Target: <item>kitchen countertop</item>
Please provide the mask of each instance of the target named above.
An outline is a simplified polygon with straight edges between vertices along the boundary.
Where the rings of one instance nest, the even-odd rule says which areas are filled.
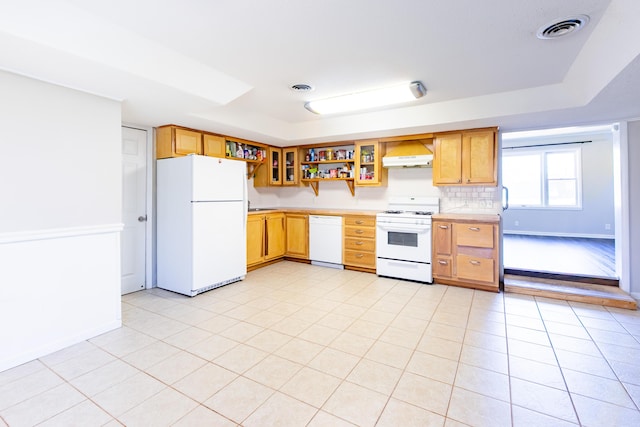
[[[294,213],[316,215],[329,215],[333,216],[348,215],[374,215],[383,211],[367,210],[339,209],[317,208],[309,209],[311,208],[303,208],[279,207],[277,208],[256,208],[260,210],[249,210],[248,214],[250,215],[279,212],[290,213]]]
[[[466,213],[462,214],[458,213],[439,213],[433,215],[432,218],[434,220],[450,220],[461,221],[476,222],[495,223],[499,223],[501,219],[500,215],[496,214],[478,214]]]
[[[368,210],[346,209],[318,208],[276,207],[272,208],[269,207],[265,208],[254,208],[247,213],[250,215],[255,215],[260,214],[281,212],[286,213],[293,213],[315,215],[328,215],[332,216],[349,215],[376,215],[384,210]],[[500,215],[496,214],[450,213],[439,213],[432,216],[432,220],[450,220],[476,222],[499,223],[501,219]]]

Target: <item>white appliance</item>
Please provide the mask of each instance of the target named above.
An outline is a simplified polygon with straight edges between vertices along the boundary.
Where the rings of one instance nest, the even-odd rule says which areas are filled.
[[[387,211],[377,214],[376,221],[377,232],[376,241],[377,264],[376,269],[377,275],[429,283],[433,282],[431,259],[431,215],[439,212],[439,199],[434,197],[391,197],[389,202]]]
[[[246,166],[245,162],[197,155],[157,160],[157,281],[158,287],[186,295],[192,296],[217,287],[244,279],[246,275],[246,239],[247,193]]]
[[[328,267],[343,269],[342,258],[342,224],[343,218],[338,216],[309,215],[309,257],[312,264]]]

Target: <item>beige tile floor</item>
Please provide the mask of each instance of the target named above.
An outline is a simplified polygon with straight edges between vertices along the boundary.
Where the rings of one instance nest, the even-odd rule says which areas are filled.
[[[118,426],[355,426],[612,426],[640,426],[640,313],[512,294],[497,294],[439,285],[427,285],[283,261],[248,274],[246,280],[190,298],[154,288],[122,297],[123,327],[10,370],[0,373],[0,426]]]

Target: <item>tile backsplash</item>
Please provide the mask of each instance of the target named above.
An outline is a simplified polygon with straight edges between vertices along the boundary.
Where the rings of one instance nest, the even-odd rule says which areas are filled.
[[[440,187],[440,211],[444,213],[476,213],[499,214],[502,212],[501,195],[496,187],[464,186],[459,187]]]

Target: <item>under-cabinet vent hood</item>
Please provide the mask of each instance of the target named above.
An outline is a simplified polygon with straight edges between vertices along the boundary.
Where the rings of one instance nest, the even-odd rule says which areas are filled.
[[[433,153],[422,143],[415,141],[400,144],[389,151],[382,159],[383,167],[388,168],[394,168],[425,167],[432,167]]]

